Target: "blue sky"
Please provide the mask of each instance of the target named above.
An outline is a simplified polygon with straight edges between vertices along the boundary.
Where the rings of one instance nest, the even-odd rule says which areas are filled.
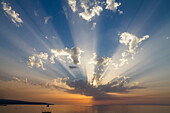
[[[0,13],[0,49],[1,53],[0,58],[0,79],[2,83],[6,80],[9,81],[14,81],[31,84],[31,86],[35,84],[45,86],[44,82],[48,83],[51,88],[54,84],[50,83],[55,81],[55,85],[63,88],[65,92],[73,94],[83,94],[86,96],[91,96],[95,99],[102,98],[109,98],[108,93],[126,93],[130,90],[137,95],[139,89],[148,91],[148,95],[161,93],[158,89],[162,89],[161,94],[166,96],[170,101],[169,92],[168,91],[170,85],[168,81],[170,80],[169,73],[170,63],[169,59],[170,52],[169,47],[170,49],[170,13],[169,0],[104,0],[98,1],[89,0],[85,1],[81,0],[31,0],[27,1],[23,0],[1,0]],[[81,78],[83,80],[83,84],[88,87],[86,92],[81,92],[81,90],[77,90],[77,84],[81,82]],[[104,97],[98,96],[89,90],[91,87],[98,91],[102,89],[105,92]],[[116,85],[120,87],[123,83],[123,88],[118,89]],[[16,97],[5,96],[8,98],[18,98]],[[75,66],[73,70],[68,66]],[[84,80],[88,82],[88,84],[84,84]],[[112,84],[116,81],[120,81],[116,84]],[[6,91],[2,97],[8,93]],[[164,99],[161,103],[166,103],[170,102],[164,102]],[[159,86],[156,84],[163,84]],[[72,90],[67,88],[73,88]]]

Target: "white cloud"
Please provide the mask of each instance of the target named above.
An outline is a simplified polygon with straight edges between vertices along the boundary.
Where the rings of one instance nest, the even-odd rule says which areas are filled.
[[[91,28],[91,30],[94,30],[96,26],[96,23],[94,22]]]
[[[122,13],[124,12],[117,8],[122,4],[120,3],[119,3],[114,0],[106,0],[106,2],[104,1],[102,2],[94,0],[79,0],[81,1],[77,3],[77,1],[75,0],[68,0],[68,3],[71,8],[73,12],[73,13],[78,12],[79,16],[80,17],[85,20],[89,22],[90,20],[91,22],[93,18],[94,19],[95,16],[100,16],[100,14],[103,10],[103,8],[107,9],[108,10],[112,10],[114,12],[118,11],[120,15],[121,14],[124,14]],[[77,6],[75,5],[81,5],[79,6],[75,7]]]
[[[68,3],[71,8],[73,12],[76,12],[77,8],[76,10],[76,0],[68,0]]]
[[[48,36],[45,36],[46,39],[48,39]]]
[[[121,4],[122,3],[115,2],[115,0],[106,0],[106,5],[107,3],[106,9],[111,10],[114,12],[116,12],[116,11]],[[118,12],[121,13],[123,12]],[[119,11],[120,11],[120,10],[119,9]]]
[[[6,3],[5,2],[1,2],[1,4],[4,6],[2,7],[6,14],[7,13],[10,17],[11,21],[16,24],[17,27],[19,27],[23,22],[21,18],[19,18],[19,13],[17,13],[13,10],[11,9],[13,8]]]
[[[125,64],[128,64],[128,59],[130,55],[131,59],[134,59],[134,54],[136,54],[136,50],[138,47],[142,42],[143,41],[149,38],[149,35],[146,35],[141,38],[139,38],[136,36],[127,32],[125,32],[120,34],[120,39],[119,41],[120,43],[125,45],[125,47],[126,45],[128,49],[124,50],[121,54],[122,57],[118,60],[121,62],[116,64],[116,63],[111,64],[116,68],[114,69],[117,69],[121,67]]]
[[[67,56],[67,59],[69,59],[75,64],[79,64],[80,62],[80,56],[83,51],[81,50],[79,49],[81,48],[75,47],[74,47],[70,49],[66,48],[67,49],[59,49],[61,50],[55,49],[51,49],[51,53],[57,58],[60,56]]]
[[[119,67],[123,66],[124,64],[128,64],[128,59],[123,58],[119,60],[121,61],[120,62]]]
[[[31,69],[35,64],[35,56],[29,56],[29,62],[28,60],[27,64]]]
[[[53,18],[50,16],[46,16],[48,17],[44,17],[44,24],[47,24],[49,20],[49,19]]]
[[[142,41],[147,39],[148,37],[149,39],[149,35],[146,35],[141,38],[139,38],[136,36],[127,32],[125,32],[120,35],[121,39],[119,41],[120,43],[125,45],[128,46],[128,52],[132,54],[133,54],[137,53],[135,52],[137,47],[141,44]]]
[[[46,53],[41,52],[40,54],[33,54],[33,56],[29,56],[29,61],[27,63],[28,67],[32,68],[35,64],[37,66],[35,67],[42,68],[40,69],[45,70],[44,66],[43,68],[43,64],[42,60],[48,60],[48,54]]]
[[[56,58],[52,55],[50,58],[50,62],[53,64],[55,64],[55,60],[53,59]]]
[[[128,51],[125,51],[121,53],[122,55],[122,57],[126,57],[130,54],[129,53]]]
[[[36,64],[37,68],[42,68],[40,69],[45,70],[44,66],[43,68],[43,63],[41,59],[39,59]]]
[[[99,58],[94,52],[93,57],[94,58],[90,59],[89,64],[93,64],[92,63],[97,65],[97,70],[94,74],[93,77],[94,75],[93,80],[93,84],[94,86],[98,86],[100,84],[100,80],[103,72],[104,67],[108,65],[111,60],[111,58],[107,57],[103,57]]]
[[[123,11],[122,11],[118,9],[119,14],[123,14]]]
[[[87,21],[91,21],[93,17],[95,17],[97,14],[99,17],[100,13],[101,12],[103,11],[103,9],[101,6],[97,5],[97,2],[95,2],[95,5],[91,8],[89,8],[88,4],[86,2],[82,1],[81,2],[81,6],[84,10],[84,12],[79,13],[79,17],[80,16]]]
[[[40,59],[42,59],[47,60],[48,58],[48,54],[46,53],[40,52],[40,54],[35,54],[35,56],[36,56]]]

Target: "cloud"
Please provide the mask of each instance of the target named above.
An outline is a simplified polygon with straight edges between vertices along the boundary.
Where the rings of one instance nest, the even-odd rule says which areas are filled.
[[[72,88],[74,89],[70,90],[67,90],[67,92],[71,93],[80,94],[88,96],[93,96],[93,98],[98,100],[99,99],[114,99],[116,98],[112,95],[108,94],[109,93],[117,92],[122,93],[128,93],[130,90],[135,89],[140,89],[145,87],[143,87],[137,86],[139,85],[134,83],[130,84],[129,82],[129,78],[124,76],[119,76],[117,77],[112,80],[107,84],[103,85],[97,85],[99,86],[95,87],[94,86],[89,84],[87,81],[81,80],[77,80],[69,81],[71,80],[66,81],[67,85]]]
[[[40,52],[40,54],[35,54],[33,55],[38,57],[36,58],[47,60],[48,58],[48,54],[46,53]]]
[[[120,61],[119,67],[123,66],[124,64],[128,64],[128,59],[124,58],[121,58]]]
[[[170,37],[166,37],[167,40],[170,39]]]
[[[86,20],[87,21],[91,21],[93,17],[95,17],[97,14],[99,16],[101,14],[99,13],[103,11],[103,8],[100,6],[96,4],[91,8],[90,9],[87,2],[82,0],[81,2],[81,6],[84,10],[84,12],[79,13],[79,16]]]
[[[74,47],[70,49],[66,48],[67,49],[59,49],[61,50],[55,49],[51,49],[51,53],[55,56],[54,57],[58,58],[60,56],[64,56],[68,57],[66,58],[70,60],[75,64],[79,64],[80,62],[80,56],[83,51],[81,50],[79,49],[81,48],[75,47]]]
[[[31,56],[29,56],[29,61],[27,63],[28,67],[33,68],[33,67],[35,64],[37,68],[42,68],[40,69],[45,70],[45,68],[43,66],[43,61],[41,60],[48,60],[48,54],[46,53],[40,52],[40,54],[34,54]]]
[[[132,54],[135,54],[135,52],[137,48],[142,42],[143,41],[149,38],[149,35],[146,35],[141,38],[139,38],[136,36],[127,32],[125,32],[120,35],[121,39],[119,41],[120,43],[125,45],[128,46],[128,52]]]
[[[56,58],[52,55],[50,58],[50,62],[53,64],[55,64],[55,60],[53,59]]]
[[[91,28],[91,30],[94,30],[96,26],[96,23],[94,22]]]
[[[28,78],[22,79],[17,77],[13,77],[12,81],[14,81],[17,83],[21,83],[33,86],[38,86],[46,88],[50,88],[60,90],[62,90],[69,93],[75,94],[79,94],[88,96],[92,96],[94,100],[107,99],[115,99],[117,98],[113,96],[115,95],[111,95],[108,93],[116,93],[114,92],[123,93],[127,93],[134,89],[142,89],[145,87],[140,87],[138,83],[137,82],[131,83],[130,82],[130,78],[128,77],[123,76],[119,76],[113,79],[108,83],[104,85],[99,85],[98,87],[94,87],[94,86],[89,84],[87,81],[81,80],[72,80],[67,77],[65,78],[57,77],[47,82],[37,81],[36,83],[35,81],[33,82],[27,79]]]
[[[116,12],[116,11],[121,4],[122,3],[115,2],[115,0],[106,0],[106,5],[107,3],[106,8],[106,9],[111,10],[114,12]],[[124,12],[121,12],[119,9],[119,13],[122,13]]]
[[[69,86],[68,86],[66,82],[69,78],[67,77],[68,78],[63,78],[57,77],[50,82],[46,82],[45,87],[52,88],[58,88],[56,89],[60,88],[59,89],[71,90],[74,88],[72,88]]]
[[[17,77],[13,77],[12,81],[14,81],[18,83],[22,83],[29,84],[28,79],[27,78],[23,79],[21,79]]]
[[[19,17],[19,13],[16,13],[15,10],[12,10],[12,7],[7,4],[8,3],[2,2],[0,3],[4,6],[2,7],[5,12],[5,13],[9,15],[12,22],[18,27],[23,23],[23,20]]]
[[[80,62],[81,53],[83,52],[80,48],[76,47],[74,47],[70,49],[67,48],[63,49],[51,49],[51,55],[50,55],[47,53],[40,52],[39,54],[34,54],[31,56],[29,56],[29,59],[27,63],[28,67],[32,68],[36,63],[36,67],[39,68],[43,69],[41,70],[45,70],[45,69],[43,65],[44,62],[45,64],[47,60],[48,61],[53,64],[55,64],[55,59],[57,59],[64,62],[64,64],[67,60],[70,63],[79,64]]]
[[[127,50],[126,48],[121,54],[122,57],[119,59],[119,63],[112,63],[112,66],[114,66],[114,69],[118,69],[126,64],[128,64],[129,57],[131,57],[131,59],[134,59],[134,55],[136,54],[136,50],[138,47],[142,42],[143,41],[149,38],[149,35],[146,35],[141,38],[139,38],[136,36],[127,32],[122,33],[120,34],[120,38],[119,42],[124,45],[127,46]]]
[[[40,81],[42,82],[38,81],[40,82],[36,81],[38,82],[33,82],[29,80],[26,78],[20,78],[15,76],[12,78],[12,82],[13,81],[17,83],[20,83],[29,85],[34,86],[38,86],[46,88],[48,88],[61,89],[66,91],[69,90],[74,90],[74,88],[72,88],[69,86],[68,86],[66,82],[69,78],[68,77],[64,78],[57,77],[53,79],[48,82],[44,82]]]
[[[76,0],[68,0],[68,3],[71,8],[73,12],[76,12],[77,8],[76,10]]]
[[[92,63],[97,65],[97,70],[94,74],[93,77],[94,75],[93,80],[93,84],[94,86],[98,86],[100,83],[101,85],[100,80],[101,77],[103,72],[104,66],[107,66],[111,60],[111,58],[107,57],[100,57],[102,58],[98,57],[95,53],[93,56],[93,57],[89,62],[90,65]]]
[[[40,11],[36,10],[35,9],[34,14],[35,16],[39,16],[38,12]]]
[[[29,62],[28,60],[27,64],[31,69],[35,64],[35,56],[29,56]]]
[[[47,24],[49,20],[49,19],[53,18],[50,16],[46,16],[48,17],[44,17],[44,24]]]
[[[48,39],[48,36],[45,36],[46,39]]]
[[[123,11],[122,11],[118,9],[119,14],[123,14]]]
[[[42,60],[40,59],[39,58],[36,64],[37,68],[42,68],[40,69],[45,70],[45,68],[43,66]]]
[[[91,22],[93,18],[94,19],[95,16],[100,16],[100,14],[103,10],[104,8],[108,10],[112,10],[114,12],[118,11],[120,15],[121,14],[124,14],[122,13],[124,12],[117,8],[122,4],[120,3],[119,3],[114,0],[106,0],[106,3],[104,0],[103,2],[94,0],[80,0],[80,2],[78,2],[75,0],[68,0],[68,3],[71,8],[71,11],[72,9],[73,13],[78,12],[79,16],[80,17],[85,20],[89,22],[90,20]],[[75,6],[78,5],[77,7]]]

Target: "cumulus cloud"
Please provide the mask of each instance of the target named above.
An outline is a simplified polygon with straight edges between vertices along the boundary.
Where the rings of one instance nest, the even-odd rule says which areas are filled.
[[[96,23],[94,22],[91,28],[91,30],[94,30],[96,26]]]
[[[86,20],[87,21],[91,21],[93,17],[95,17],[97,14],[99,16],[101,14],[99,13],[103,11],[103,8],[100,6],[96,4],[91,8],[89,7],[87,1],[83,1],[83,0],[81,2],[81,6],[84,10],[84,12],[79,13],[79,16]]]
[[[83,19],[89,22],[90,21],[96,17],[94,16],[100,16],[100,13],[104,10],[102,9],[112,10],[114,12],[118,11],[119,13],[120,14],[124,14],[122,13],[124,12],[117,8],[122,4],[120,3],[119,3],[114,0],[108,0],[100,2],[101,1],[91,0],[80,0],[80,2],[78,2],[75,0],[68,0],[68,3],[71,8],[71,11],[72,9],[73,13],[78,12],[79,16]],[[79,6],[76,6],[77,5]]]
[[[0,3],[4,6],[2,7],[5,12],[5,13],[9,15],[12,22],[18,27],[23,23],[23,20],[19,17],[19,13],[16,13],[15,10],[12,10],[12,7],[7,4],[8,3],[2,2]]]
[[[29,62],[28,60],[27,64],[31,69],[35,64],[35,56],[29,56]]]
[[[136,54],[136,50],[138,47],[142,42],[143,41],[149,38],[149,35],[146,35],[141,38],[139,38],[136,36],[127,32],[122,33],[120,34],[120,38],[119,42],[124,45],[127,46],[127,50],[126,48],[121,54],[122,57],[119,59],[119,63],[112,63],[112,66],[114,66],[114,69],[118,69],[126,64],[128,64],[129,57],[131,57],[131,59],[134,59],[134,55]]]
[[[68,60],[69,59],[75,64],[79,64],[80,62],[80,56],[83,51],[81,50],[79,49],[81,48],[75,47],[74,47],[70,49],[66,48],[67,49],[59,49],[61,50],[55,49],[51,49],[51,53],[55,56],[54,57],[58,58],[60,56],[66,56]]]
[[[80,48],[76,47],[74,47],[70,49],[67,48],[63,49],[51,49],[51,55],[50,55],[47,53],[40,52],[39,54],[34,54],[31,56],[29,56],[29,60],[28,60],[27,64],[31,69],[35,64],[37,68],[41,68],[42,70],[46,70],[45,69],[43,65],[45,63],[47,62],[45,61],[48,61],[53,64],[55,64],[55,59],[57,59],[64,62],[64,64],[67,60],[70,63],[79,64],[80,62],[81,53],[83,52]]]
[[[149,38],[149,35],[146,35],[141,38],[139,38],[136,36],[127,32],[125,32],[120,35],[121,39],[119,41],[120,43],[125,45],[128,46],[128,52],[134,54],[135,54],[135,52],[137,48],[142,42],[143,41]]]
[[[44,17],[44,24],[47,24],[49,20],[49,19],[53,18],[50,16],[46,16],[48,17]]]
[[[47,60],[48,58],[48,54],[46,53],[40,52],[40,54],[34,54],[31,56],[29,56],[29,62],[28,60],[27,64],[30,68],[34,68],[33,67],[35,64],[37,68],[42,68],[40,69],[45,70],[44,66],[43,65],[43,61],[41,60]]]
[[[53,64],[55,64],[55,60],[53,59],[56,58],[52,55],[50,58],[50,62]]]
[[[114,13],[116,11],[121,4],[122,3],[115,2],[115,0],[106,0],[106,5],[107,3],[106,8],[107,9],[112,10]]]
[[[43,63],[41,59],[38,59],[38,60],[36,64],[37,68],[42,68],[40,69],[45,70],[44,66],[43,68]]]
[[[95,54],[94,54],[92,59],[90,59],[89,64],[91,64],[92,63],[97,65],[97,71],[95,72],[93,76],[94,76],[93,79],[93,84],[94,86],[98,86],[100,83],[100,79],[102,75],[104,67],[108,65],[111,60],[111,58],[107,57],[100,57],[102,58],[99,57]]]
[[[76,10],[76,0],[68,0],[68,3],[71,8],[73,12],[76,12],[77,8]]]
[[[48,58],[48,54],[46,53],[40,52],[40,54],[35,54],[33,55],[38,57],[36,58],[47,60]]]

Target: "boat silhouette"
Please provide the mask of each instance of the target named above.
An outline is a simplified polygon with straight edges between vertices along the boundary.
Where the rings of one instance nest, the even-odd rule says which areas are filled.
[[[51,109],[50,108],[48,103],[46,107],[42,109],[42,113],[51,113]]]

